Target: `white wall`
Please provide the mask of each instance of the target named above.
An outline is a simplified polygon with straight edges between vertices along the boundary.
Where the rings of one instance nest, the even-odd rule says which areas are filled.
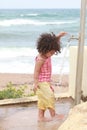
[[[77,60],[77,47],[75,46],[71,46],[70,49],[70,60],[69,58],[70,62],[70,67],[69,82],[69,91],[70,97],[71,95],[74,99],[75,97],[75,86],[76,74],[76,70],[77,62],[76,64]],[[85,46],[84,49],[84,57],[83,61],[84,59],[83,66],[83,70],[82,83],[82,87],[83,95],[86,96],[87,96],[87,46]]]

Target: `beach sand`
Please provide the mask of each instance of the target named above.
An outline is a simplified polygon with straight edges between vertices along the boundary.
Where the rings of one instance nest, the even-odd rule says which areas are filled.
[[[28,86],[28,90],[33,89],[33,74],[22,74],[8,73],[0,73],[0,90],[1,90],[6,87],[9,82],[10,82],[16,87],[18,87],[22,85],[27,85]],[[55,74],[53,74],[52,77],[52,84],[54,88],[55,92],[64,92],[68,91],[68,88],[69,84],[68,86],[69,79],[69,75],[62,75],[62,76]],[[61,84],[59,84],[60,80],[61,78]]]

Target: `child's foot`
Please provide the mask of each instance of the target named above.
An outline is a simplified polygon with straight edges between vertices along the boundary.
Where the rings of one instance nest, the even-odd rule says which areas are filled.
[[[47,118],[46,117],[38,119],[39,122],[48,122],[53,120],[51,118]]]
[[[64,115],[62,114],[56,114],[53,118],[53,119],[57,119],[61,120],[64,119]]]

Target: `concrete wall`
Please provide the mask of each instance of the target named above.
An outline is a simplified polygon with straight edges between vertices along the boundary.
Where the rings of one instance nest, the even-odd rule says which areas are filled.
[[[71,95],[74,99],[75,97],[75,87],[76,73],[77,59],[77,47],[75,46],[71,46],[70,49],[70,60],[69,58],[70,62],[70,67],[69,82],[69,91],[70,97]],[[84,49],[84,57],[83,61],[84,59],[83,66],[83,70],[82,83],[82,87],[83,95],[86,96],[87,96],[87,46],[85,46]]]

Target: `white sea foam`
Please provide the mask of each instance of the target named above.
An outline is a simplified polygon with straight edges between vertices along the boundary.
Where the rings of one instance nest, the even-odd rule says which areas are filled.
[[[23,17],[26,16],[36,16],[40,15],[36,13],[33,13],[29,14],[21,14],[19,15]]]
[[[31,25],[35,25],[39,26],[44,25],[55,25],[68,24],[74,23],[78,22],[73,20],[63,21],[55,21],[49,22],[51,21],[45,21],[45,22],[37,20],[23,19],[11,19],[9,20],[1,20],[0,22],[0,26],[10,26],[15,25],[13,26],[18,25],[27,25],[27,24]]]
[[[33,73],[34,70],[35,58],[37,54],[37,53],[36,49],[24,47],[25,48],[0,48],[0,72],[3,73]],[[67,49],[63,48],[65,49],[58,55],[54,55],[52,58],[53,69],[53,73],[57,73],[56,74],[60,73],[60,72],[61,67],[63,66],[61,74],[62,73],[69,73],[69,63],[68,59],[69,55],[68,54],[70,53],[67,53],[67,56],[66,54],[64,59],[64,51]],[[62,64],[63,62],[63,65]]]
[[[22,57],[25,56],[35,56],[37,53],[36,49],[24,47],[22,48],[23,47],[19,48],[1,48],[0,51],[0,59],[7,58],[12,58],[22,56]]]

